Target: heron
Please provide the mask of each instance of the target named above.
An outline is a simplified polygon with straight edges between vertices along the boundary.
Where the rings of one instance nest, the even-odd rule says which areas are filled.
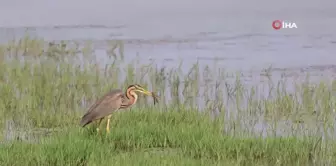
[[[122,92],[122,90],[118,89],[111,90],[110,92],[106,94],[95,102],[88,110],[86,114],[84,114],[80,122],[80,126],[84,127],[94,121],[98,121],[97,132],[99,132],[99,127],[102,121],[106,116],[107,118],[106,132],[110,133],[110,120],[112,116],[112,114],[120,109],[125,109],[130,107],[136,103],[138,98],[138,94],[134,92],[139,92],[149,96],[152,96],[154,100],[154,105],[158,98],[153,92],[150,92],[141,86],[137,84],[133,84],[135,85],[131,85],[127,88],[125,93]]]

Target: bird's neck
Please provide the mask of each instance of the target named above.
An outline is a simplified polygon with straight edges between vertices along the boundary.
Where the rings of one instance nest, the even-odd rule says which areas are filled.
[[[136,103],[138,97],[136,93],[133,91],[127,91],[126,95],[129,100],[129,104],[130,106]]]

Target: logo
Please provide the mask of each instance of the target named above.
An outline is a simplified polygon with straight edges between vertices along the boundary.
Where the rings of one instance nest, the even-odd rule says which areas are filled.
[[[298,28],[295,22],[284,21],[278,20],[276,20],[272,22],[272,25],[273,29],[277,30],[282,29],[287,29]]]

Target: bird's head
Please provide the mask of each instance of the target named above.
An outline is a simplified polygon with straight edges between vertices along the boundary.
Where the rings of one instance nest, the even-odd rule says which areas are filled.
[[[154,100],[154,104],[155,104],[159,101],[159,97],[153,92],[151,92],[145,89],[141,86],[137,84],[132,84],[134,85],[130,85],[127,89],[126,94],[132,95],[134,96],[132,97],[137,98],[137,96],[134,92],[139,92],[149,96],[152,96]],[[133,91],[133,94],[132,93]]]
[[[145,89],[141,86],[137,84],[132,84],[134,85],[131,85],[126,89],[130,90],[142,93],[149,96],[152,96],[152,92],[149,91]]]

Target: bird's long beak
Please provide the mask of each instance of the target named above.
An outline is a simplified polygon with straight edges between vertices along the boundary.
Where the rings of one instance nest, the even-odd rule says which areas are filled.
[[[147,91],[149,90],[141,89],[143,90],[138,89],[140,90],[136,90],[146,95],[151,96],[152,96],[152,92]]]

